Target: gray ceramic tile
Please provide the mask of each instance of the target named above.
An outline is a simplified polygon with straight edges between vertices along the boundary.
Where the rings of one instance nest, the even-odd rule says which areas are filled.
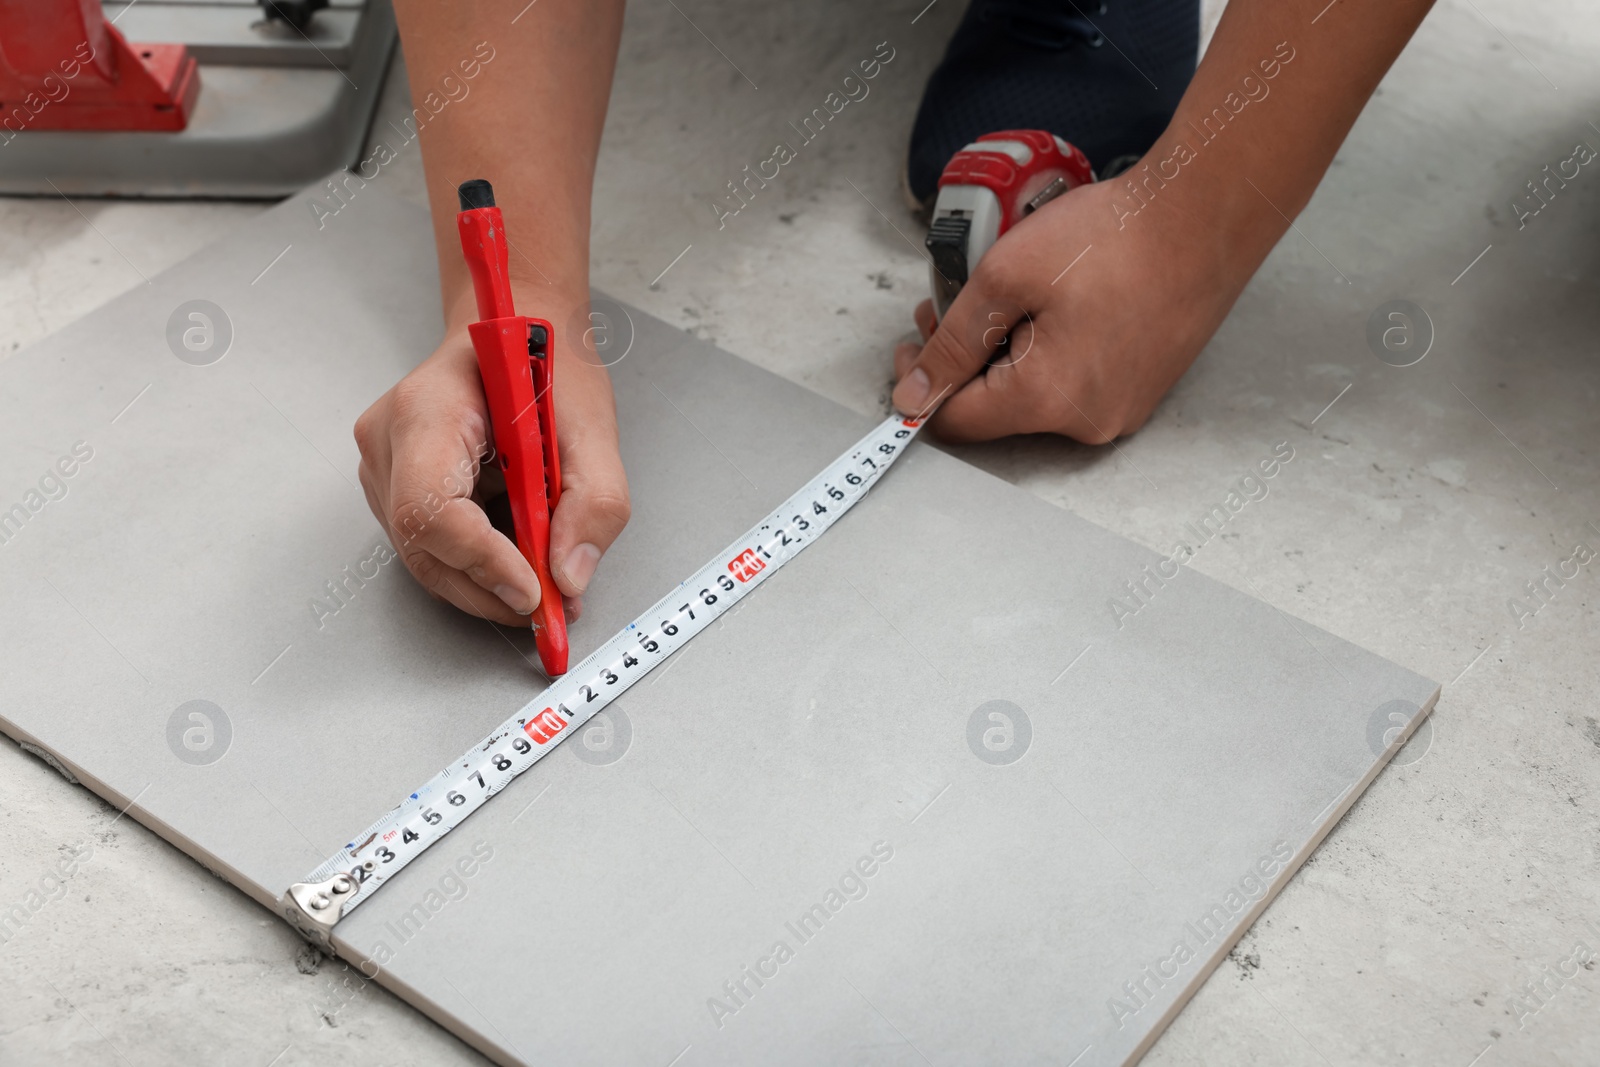
[[[609,765],[579,759],[570,741],[339,925],[341,955],[382,960],[381,982],[503,1062],[628,1062],[761,1063],[1126,1062],[1140,1054],[1364,786],[1437,695],[1438,685],[1193,571],[1148,587],[1150,606],[1117,626],[1108,602],[1161,557],[920,443],[849,517],[729,617],[622,698],[629,747]],[[320,617],[311,604],[384,543],[355,483],[354,417],[426,351],[438,329],[428,231],[421,214],[372,192],[319,230],[302,201],[288,201],[227,240],[0,366],[0,505],[26,512],[0,549],[0,726],[54,753],[84,781],[264,904],[538,691],[530,641],[429,601],[392,561]],[[871,422],[636,311],[637,341],[613,371],[636,512],[572,632],[577,654],[598,644],[850,444]],[[204,367],[176,359],[166,338],[173,309],[200,298],[223,308],[233,336],[226,356]],[[179,759],[168,725],[189,700],[211,701],[230,723],[225,755],[208,765]],[[1020,707],[1006,764],[971,736],[974,712],[992,700]],[[45,472],[75,447],[92,455],[58,483]]]

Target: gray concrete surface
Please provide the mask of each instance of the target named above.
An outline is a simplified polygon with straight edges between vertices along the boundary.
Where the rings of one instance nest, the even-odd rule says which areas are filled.
[[[1600,1062],[1600,974],[1567,961],[1600,947],[1600,674],[1592,564],[1519,617],[1508,605],[1581,544],[1600,548],[1600,497],[1595,488],[1600,193],[1590,166],[1521,230],[1509,202],[1581,140],[1600,149],[1600,13],[1576,0],[1442,0],[1369,108],[1310,206],[1149,427],[1112,451],[1036,437],[959,451],[966,458],[1137,541],[1160,548],[1275,441],[1289,440],[1304,460],[1193,566],[1447,684],[1431,722],[1372,787],[1146,1058],[1148,1064],[1591,1064]],[[890,347],[926,286],[915,226],[898,205],[898,163],[921,83],[960,11],[952,0],[867,11],[844,3],[748,12],[741,4],[633,5],[596,196],[595,283],[620,297],[865,413],[886,399]],[[309,954],[276,919],[37,760],[0,747],[0,907],[22,900],[73,845],[89,844],[66,888],[0,949],[0,1063],[293,1065],[335,1056],[363,1065],[481,1062],[475,1054],[391,997]],[[0,200],[0,353],[38,339],[213,239],[260,206]],[[707,203],[809,101],[885,38],[898,48],[894,65],[783,178],[719,233]],[[1432,351],[1413,368],[1386,367],[1362,336],[1370,312],[1395,297],[1424,305],[1437,331]],[[380,179],[416,196],[420,161],[411,145]],[[402,113],[403,75],[390,76],[383,116]]]

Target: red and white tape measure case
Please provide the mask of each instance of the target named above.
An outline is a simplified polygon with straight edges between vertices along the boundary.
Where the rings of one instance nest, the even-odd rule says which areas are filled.
[[[1042,130],[1007,130],[985,135],[958,152],[942,172],[926,245],[930,254],[930,281],[936,310],[941,319],[981,258],[1006,231],[1056,196],[1096,180],[1089,161],[1079,149],[1057,136]]]

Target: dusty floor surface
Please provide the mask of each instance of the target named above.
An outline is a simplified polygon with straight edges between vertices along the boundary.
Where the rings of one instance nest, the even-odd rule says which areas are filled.
[[[1600,947],[1600,635],[1591,565],[1536,602],[1524,587],[1600,541],[1600,496],[1595,489],[1600,178],[1588,168],[1521,230],[1510,201],[1579,142],[1600,148],[1600,12],[1578,0],[1442,0],[1363,117],[1315,199],[1149,427],[1113,451],[1029,438],[960,451],[973,462],[1135,540],[1160,549],[1277,441],[1291,441],[1299,460],[1195,567],[1447,684],[1434,716],[1344,820],[1145,1059],[1148,1064],[1600,1064],[1600,974],[1571,962]],[[886,402],[891,347],[927,286],[918,230],[899,203],[899,164],[920,88],[960,12],[957,0],[866,6],[839,2],[751,11],[728,0],[633,4],[596,197],[595,282],[615,295],[865,413]],[[413,1010],[304,948],[285,926],[136,824],[9,744],[0,747],[0,908],[23,898],[67,850],[81,850],[67,889],[0,948],[0,1063],[141,1064],[434,1064],[482,1060]],[[0,354],[35,341],[214,239],[262,206],[0,200]],[[708,203],[802,110],[884,39],[898,51],[875,88],[720,232]],[[1408,369],[1379,363],[1363,339],[1369,314],[1397,297],[1421,303],[1437,331],[1429,356]],[[420,161],[413,146],[383,171],[384,185],[418,197]],[[395,64],[378,126],[404,111],[404,69]]]

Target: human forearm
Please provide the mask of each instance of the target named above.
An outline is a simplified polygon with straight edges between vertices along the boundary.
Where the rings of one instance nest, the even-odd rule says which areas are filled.
[[[498,58],[474,84],[472,96],[428,121],[420,130],[447,322],[455,327],[473,319],[474,303],[456,232],[457,184],[470,178],[489,178],[515,245],[510,264],[514,284],[560,303],[587,298],[590,203],[594,166],[610,90],[623,14],[622,0],[543,0],[533,7],[524,0],[397,0],[396,7],[410,78],[419,96],[456,72],[456,65],[486,41]],[[524,313],[551,316],[533,305]]]
[[[1325,0],[1232,0],[1170,126],[1137,167],[1116,183],[1136,185],[1122,206],[1141,216],[1146,206],[1183,228],[1227,236],[1214,249],[1217,268],[1252,273],[1308,201],[1369,97],[1432,5],[1432,0],[1340,0],[1324,8]]]

